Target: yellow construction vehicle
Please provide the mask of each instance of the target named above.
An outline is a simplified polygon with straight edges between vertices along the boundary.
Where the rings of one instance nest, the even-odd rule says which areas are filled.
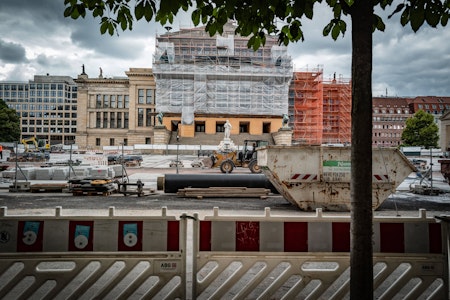
[[[10,161],[15,161],[17,156],[17,161],[48,161],[50,158],[50,144],[45,140],[40,140],[35,137],[30,138],[26,138],[21,140],[21,141],[24,146],[24,153],[20,154],[16,154],[16,156],[10,157]]]
[[[256,148],[270,144],[266,141],[260,140],[245,140],[243,149],[239,152],[235,151],[221,152],[223,151],[214,151],[212,155],[203,161],[203,164],[207,166],[209,165],[213,168],[219,166],[222,173],[231,173],[235,167],[248,167],[252,173],[261,173],[262,171],[259,167],[257,163]]]
[[[25,148],[25,152],[34,152],[38,151],[42,152],[46,151],[50,151],[50,145],[46,140],[42,140],[38,139],[35,137],[30,137],[32,138],[22,139],[22,144],[23,144]],[[31,144],[34,147],[30,147]]]

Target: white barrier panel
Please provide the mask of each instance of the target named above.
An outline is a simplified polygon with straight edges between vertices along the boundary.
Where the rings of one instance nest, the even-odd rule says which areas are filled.
[[[259,217],[220,216],[216,208],[213,216],[207,216],[195,226],[198,232],[194,257],[198,257],[195,268],[196,275],[193,298],[204,299],[341,299],[349,293],[350,246],[350,216],[324,217],[319,210],[317,215],[304,217],[280,216],[270,216],[270,210],[266,210],[266,215]],[[448,299],[448,271],[447,250],[443,242],[448,236],[434,218],[427,218],[422,210],[420,217],[384,218],[379,217],[374,219],[374,287],[376,299],[408,298],[415,299],[422,297],[433,299]]]
[[[8,216],[4,209],[0,219],[0,299],[37,298],[44,294],[47,299],[71,297],[117,299],[127,296],[164,299],[185,299],[186,221],[167,216],[164,207],[161,216],[115,216],[112,207],[108,216],[65,217],[61,216],[61,209],[57,209],[56,216]]]

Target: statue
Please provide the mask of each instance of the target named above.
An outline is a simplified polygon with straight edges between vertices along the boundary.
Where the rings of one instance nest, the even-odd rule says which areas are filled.
[[[229,121],[230,120],[226,120],[226,123],[224,125],[224,139],[230,139],[230,135],[232,126]]]
[[[85,66],[86,65],[82,64],[82,71],[81,75],[86,75],[85,70]]]
[[[100,71],[99,78],[103,78],[103,74],[102,69],[100,66],[99,71]]]
[[[161,112],[160,111],[157,115],[157,118],[159,122],[159,126],[160,124],[162,127],[163,123],[163,118],[164,114]]]
[[[288,128],[289,118],[288,114],[283,114],[282,124],[282,128]]]

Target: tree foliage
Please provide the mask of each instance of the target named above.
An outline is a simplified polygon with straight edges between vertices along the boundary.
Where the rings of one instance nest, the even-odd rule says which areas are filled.
[[[353,4],[359,0],[273,0],[265,2],[241,0],[195,0],[176,0],[172,1],[140,0],[64,0],[66,7],[63,16],[75,19],[86,16],[87,12],[91,12],[93,17],[100,18],[100,32],[112,35],[122,30],[132,30],[135,21],[144,20],[148,22],[154,20],[162,24],[173,23],[175,17],[181,10],[186,11],[190,8],[194,8],[191,17],[194,25],[205,24],[206,30],[211,36],[217,33],[222,33],[224,24],[230,19],[237,21],[236,33],[245,36],[250,36],[249,46],[255,49],[264,44],[267,35],[277,35],[281,43],[286,45],[291,42],[304,41],[304,36],[301,19],[305,18],[314,19],[314,4],[326,2],[333,12],[333,17],[323,30],[323,35],[336,39],[347,32],[347,24],[341,17],[351,15]],[[391,15],[400,14],[400,21],[403,26],[409,25],[415,32],[425,23],[433,27],[440,25],[446,26],[450,15],[450,2],[446,0],[406,0],[396,6]],[[373,23],[373,30],[379,30],[384,31],[385,25],[381,17],[374,13],[370,17]],[[393,0],[372,0],[373,7],[379,7],[385,9],[393,4]]]
[[[404,146],[423,146],[427,148],[436,147],[439,139],[438,132],[438,127],[435,122],[432,114],[427,113],[422,110],[419,110],[411,117],[406,120],[406,126],[402,134],[402,140]]]
[[[0,99],[0,142],[14,142],[20,140],[20,119],[15,110],[8,107],[4,101]]]

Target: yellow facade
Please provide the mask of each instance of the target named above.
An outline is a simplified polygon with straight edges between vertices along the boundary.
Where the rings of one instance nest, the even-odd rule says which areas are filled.
[[[187,137],[194,138],[196,132],[203,132],[208,135],[208,134],[213,135],[223,131],[218,131],[218,127],[224,124],[228,120],[232,126],[231,131],[231,135],[238,135],[245,132],[251,135],[261,135],[265,133],[273,133],[278,131],[282,126],[282,117],[277,118],[241,117],[236,116],[236,117],[223,118],[219,117],[195,117],[194,124],[189,125],[181,124],[181,118],[177,116],[171,116],[163,118],[163,124],[168,130],[177,131],[180,137]],[[204,126],[198,126],[198,124],[204,124]]]

